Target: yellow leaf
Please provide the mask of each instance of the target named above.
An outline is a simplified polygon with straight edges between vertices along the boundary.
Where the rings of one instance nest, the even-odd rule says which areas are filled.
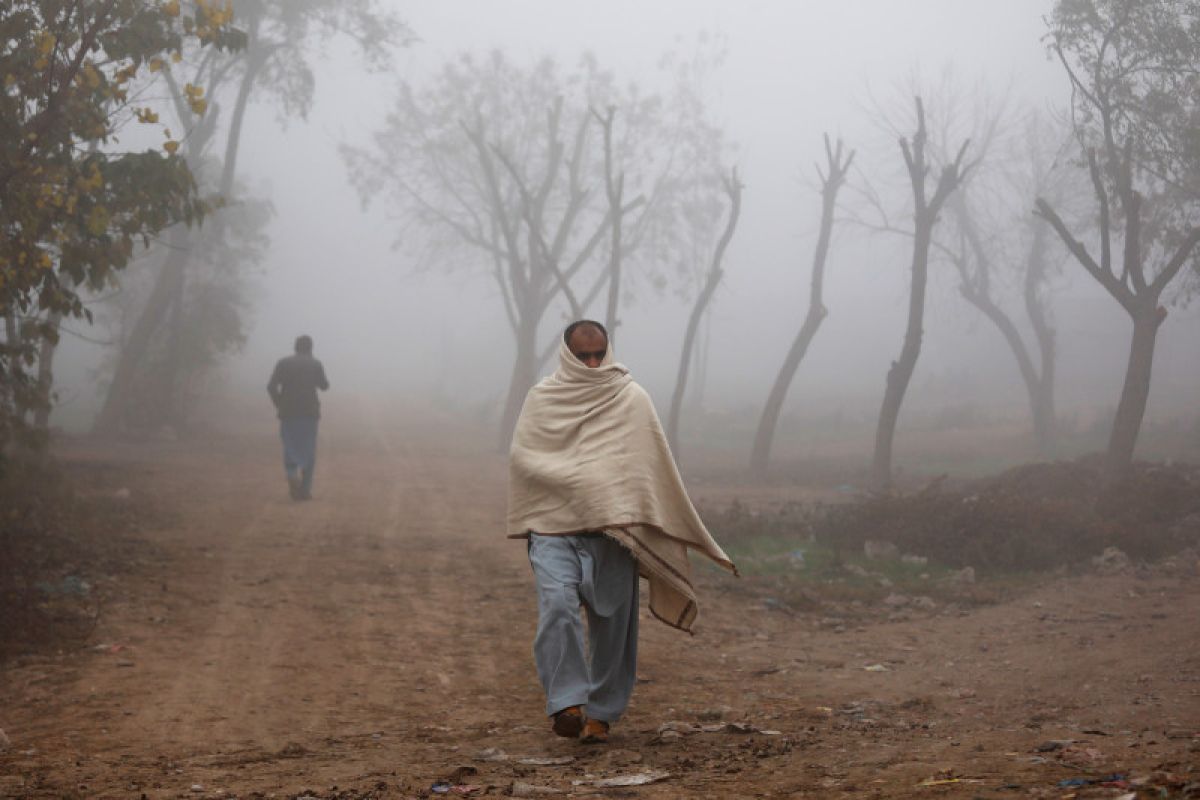
[[[159,57],[154,57],[149,61],[148,66],[150,72],[158,72],[165,66],[164,61]]]
[[[180,4],[178,0],[171,0],[164,5],[163,8],[164,13],[171,17],[178,17],[180,12]]]
[[[167,151],[169,154],[174,155],[177,151],[179,147],[179,142],[172,140],[167,140],[163,145],[163,149]]]
[[[190,106],[193,112],[198,115],[203,115],[205,112],[208,104],[206,100],[202,98],[198,98],[190,101]]]
[[[40,31],[35,37],[35,45],[40,56],[48,56],[57,44],[57,40],[55,36],[47,31]]]
[[[177,51],[171,54],[171,58],[172,62],[177,64],[182,61],[182,56],[181,52]]]
[[[88,215],[87,224],[88,231],[94,235],[101,235],[106,231],[110,218],[106,208],[98,205],[92,208]]]

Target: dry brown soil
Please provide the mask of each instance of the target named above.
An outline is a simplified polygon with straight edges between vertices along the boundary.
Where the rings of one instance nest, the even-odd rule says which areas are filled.
[[[588,747],[550,735],[529,650],[537,612],[524,548],[503,536],[505,460],[428,414],[416,422],[388,424],[363,404],[351,424],[326,423],[314,501],[300,504],[285,499],[275,440],[267,434],[102,451],[70,444],[63,459],[104,464],[130,494],[160,511],[123,570],[98,578],[95,593],[103,599],[101,622],[86,645],[0,664],[0,724],[12,743],[0,756],[0,797],[416,797],[448,777],[482,795],[558,790],[568,796],[644,797],[1046,797],[1184,794],[1200,776],[1200,575],[1144,570],[1125,575],[1047,578],[992,605],[965,610],[949,608],[831,628],[820,609],[781,611],[769,601],[766,580],[698,569],[702,617],[693,638],[643,617],[639,682],[630,711],[606,747]],[[1113,774],[1148,782],[1144,788],[1059,787],[1063,779]],[[668,776],[634,788],[596,788],[594,781],[655,771]],[[699,500],[724,500],[730,487],[693,486]],[[566,763],[521,763],[541,756]]]

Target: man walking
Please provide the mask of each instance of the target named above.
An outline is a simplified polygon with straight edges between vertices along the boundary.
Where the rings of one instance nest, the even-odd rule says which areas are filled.
[[[627,368],[613,360],[606,329],[599,323],[583,319],[567,327],[559,353],[559,370],[529,391],[516,428],[510,455],[509,538],[528,538],[528,553],[537,584],[539,616],[534,652],[537,670],[546,693],[546,708],[554,733],[594,744],[607,741],[610,724],[624,713],[636,681],[639,575],[648,579],[650,613],[667,624],[689,633],[698,612],[687,553],[691,547],[736,574],[733,564],[705,528],[688,497],[649,396],[630,376]],[[587,610],[588,647],[585,655],[580,604]]]
[[[278,360],[269,381],[267,390],[277,410],[283,447],[284,466],[290,495],[293,500],[310,500],[316,453],[316,442],[320,408],[317,390],[327,390],[329,386],[322,363],[312,356],[313,342],[310,336],[302,335],[295,340],[294,355]]]

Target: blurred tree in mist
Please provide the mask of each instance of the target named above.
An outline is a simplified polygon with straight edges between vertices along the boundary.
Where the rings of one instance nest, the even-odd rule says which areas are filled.
[[[740,219],[743,187],[737,171],[734,167],[727,177],[723,177],[723,188],[728,200],[725,225],[712,249],[707,271],[690,313],[686,327],[676,379],[665,430],[670,446],[678,460],[680,456],[679,426],[692,363],[695,359],[693,353],[700,325],[706,314],[724,274],[724,258]]]
[[[937,156],[938,147],[931,147],[924,104],[918,96],[915,100],[916,129],[911,137],[902,136],[899,142],[912,194],[913,243],[908,318],[901,351],[887,373],[885,391],[876,432],[871,482],[878,488],[888,488],[892,481],[893,444],[899,413],[921,351],[931,248],[940,214],[950,197],[960,186],[973,165],[964,161],[970,140],[964,141],[951,158],[941,160],[937,178],[930,187],[930,174],[939,160]]]
[[[750,461],[751,472],[761,478],[766,472],[777,425],[784,401],[800,365],[828,312],[823,295],[826,264],[833,228],[838,195],[853,163],[855,151],[846,152],[840,138],[834,148],[827,134],[824,139],[826,159],[825,169],[818,166],[816,170],[821,183],[822,208],[818,235],[810,273],[810,292],[807,312],[799,330],[786,355],[766,400],[756,433]]]
[[[187,163],[175,153],[180,145],[137,89],[143,80],[186,47],[214,58],[237,51],[245,39],[231,24],[228,10],[219,6],[125,0],[83,3],[18,0],[0,6],[0,75],[5,83],[0,98],[0,314],[4,319],[4,339],[0,349],[0,451],[15,437],[36,441],[25,421],[30,411],[43,426],[52,399],[51,362],[63,318],[92,319],[82,295],[112,284],[138,248],[172,223],[184,228],[200,220],[206,209]],[[118,133],[136,139],[138,125],[158,130],[162,138],[149,148],[136,151],[119,148]],[[189,123],[203,113],[203,107],[188,108]]]
[[[975,95],[983,106],[972,112],[980,163],[949,202],[948,222],[937,246],[958,272],[960,294],[998,330],[1013,356],[1029,400],[1034,442],[1040,456],[1053,457],[1057,441],[1055,394],[1057,347],[1050,298],[1053,278],[1059,274],[1064,251],[1046,221],[1031,213],[1037,197],[1049,197],[1073,218],[1080,217],[1075,199],[1084,188],[1077,170],[1060,158],[1070,137],[1065,125],[1044,114],[1022,112],[983,90]],[[1032,342],[1031,346],[1000,292],[1013,289],[1017,283]]]
[[[114,434],[126,431],[154,431],[166,424],[177,430],[186,426],[192,391],[219,360],[243,345],[249,304],[248,275],[265,256],[267,242],[265,230],[272,209],[268,200],[251,196],[237,180],[238,155],[248,106],[254,99],[275,105],[280,123],[297,116],[305,119],[311,107],[316,83],[313,60],[334,37],[345,37],[359,44],[366,67],[374,71],[389,67],[395,48],[411,40],[408,28],[376,0],[237,0],[226,6],[245,35],[244,49],[217,54],[186,47],[180,58],[159,65],[175,117],[173,124],[186,131],[180,153],[191,167],[203,194],[217,207],[204,230],[194,231],[178,226],[169,231],[165,245],[144,254],[136,281],[128,281],[113,318],[120,322],[120,345],[106,399],[94,425],[97,433]],[[206,109],[201,124],[189,124],[188,111],[199,106]]]
[[[1072,122],[1082,160],[1091,178],[1096,216],[1095,239],[1091,247],[1076,237],[1050,197],[1041,197],[1036,206],[1084,269],[1119,303],[1133,322],[1130,354],[1107,452],[1107,469],[1113,479],[1128,473],[1148,400],[1156,336],[1168,312],[1161,302],[1164,291],[1189,263],[1196,266],[1200,257],[1200,42],[1200,0],[1059,0],[1048,20],[1050,52],[1061,61],[1072,88]]]
[[[680,275],[692,275],[693,242],[711,240],[713,215],[702,210],[720,208],[722,159],[727,146],[722,131],[709,120],[701,91],[704,76],[720,58],[702,54],[692,59],[664,59],[671,83],[663,92],[647,91],[635,83],[622,84],[588,55],[568,69],[550,58],[520,64],[499,51],[485,56],[465,55],[449,62],[426,83],[401,82],[387,121],[368,146],[343,148],[350,172],[365,201],[379,196],[398,215],[398,242],[418,249],[425,267],[471,267],[495,282],[517,350],[501,420],[500,443],[506,448],[525,394],[543,363],[558,349],[560,326],[544,337],[538,328],[552,307],[572,318],[584,317],[607,287],[604,319],[615,341],[620,337],[620,305],[639,287],[663,288],[674,265]]]

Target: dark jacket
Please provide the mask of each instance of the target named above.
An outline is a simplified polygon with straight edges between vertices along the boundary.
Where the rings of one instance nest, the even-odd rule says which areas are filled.
[[[320,405],[316,390],[328,390],[329,384],[321,362],[309,354],[297,354],[278,360],[270,379],[267,389],[281,419],[305,417],[320,418]]]

